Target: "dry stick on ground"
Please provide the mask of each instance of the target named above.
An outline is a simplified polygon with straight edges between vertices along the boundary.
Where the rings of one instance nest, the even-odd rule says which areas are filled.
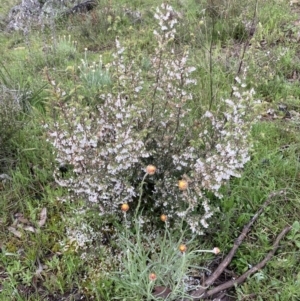
[[[269,259],[273,256],[276,251],[278,247],[279,242],[282,238],[292,227],[286,227],[280,234],[277,238],[273,246],[273,248],[268,254],[264,260],[249,270],[244,274],[236,280],[227,282],[211,290],[207,291],[207,288],[215,282],[230,263],[238,248],[242,242],[245,238],[251,227],[258,217],[263,211],[270,203],[274,197],[278,195],[283,195],[284,191],[279,192],[275,192],[270,194],[268,198],[261,207],[251,219],[248,224],[244,226],[243,230],[239,237],[235,240],[234,245],[231,250],[225,258],[220,264],[210,277],[206,279],[202,285],[202,287],[192,292],[190,298],[185,298],[184,301],[188,301],[192,299],[194,301],[200,300],[207,296],[211,296],[215,294],[220,291],[233,286],[242,282],[250,275],[256,271],[264,266]],[[230,284],[230,286],[224,288],[223,285]]]

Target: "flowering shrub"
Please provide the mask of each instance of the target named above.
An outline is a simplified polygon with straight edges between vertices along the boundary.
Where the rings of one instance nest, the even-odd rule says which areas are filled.
[[[57,161],[60,166],[71,166],[72,170],[63,177],[58,167],[54,173],[57,184],[67,188],[73,198],[85,198],[99,206],[101,214],[114,214],[119,211],[122,204],[135,204],[143,190],[142,204],[145,217],[159,211],[175,221],[184,219],[194,233],[201,234],[203,229],[208,227],[207,219],[212,216],[213,210],[206,193],[211,192],[220,197],[219,188],[232,176],[239,177],[241,169],[249,159],[249,135],[252,120],[250,112],[254,90],[246,91],[237,78],[238,87],[234,87],[233,98],[221,101],[216,113],[208,111],[198,118],[196,126],[192,126],[190,103],[194,102],[191,88],[197,84],[192,75],[197,69],[188,64],[189,53],[187,48],[180,54],[173,43],[176,32],[175,26],[179,18],[178,14],[169,4],[163,4],[156,11],[154,17],[158,20],[159,28],[153,32],[157,45],[153,54],[149,56],[149,68],[143,69],[138,55],[133,54],[116,39],[116,51],[110,64],[106,66],[111,78],[113,87],[109,93],[100,94],[101,105],[87,106],[77,100],[64,101],[58,97],[55,107],[56,118],[46,124],[49,140],[56,149]],[[146,171],[147,173],[143,189],[139,190],[139,184]],[[155,168],[152,174],[144,169],[149,164]],[[61,92],[62,98],[65,93]]]

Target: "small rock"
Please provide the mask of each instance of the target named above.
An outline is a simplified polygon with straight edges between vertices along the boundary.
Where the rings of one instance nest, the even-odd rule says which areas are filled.
[[[93,9],[97,4],[97,0],[84,0],[86,1],[78,0],[43,0],[45,1],[37,0],[22,0],[21,4],[14,6],[10,11],[7,17],[6,21],[7,25],[6,27],[8,31],[22,31],[25,33],[27,33],[32,25],[38,25],[45,24],[49,23],[50,18],[56,17],[62,15],[62,16],[75,13],[84,13],[89,11]]]

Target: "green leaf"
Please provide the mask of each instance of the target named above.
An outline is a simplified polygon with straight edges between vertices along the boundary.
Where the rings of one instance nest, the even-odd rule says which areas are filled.
[[[300,223],[297,221],[295,221],[292,226],[292,230],[295,232],[299,231],[300,227]]]

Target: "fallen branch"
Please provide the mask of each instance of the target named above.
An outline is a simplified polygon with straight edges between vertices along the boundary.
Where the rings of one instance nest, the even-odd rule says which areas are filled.
[[[263,261],[253,267],[237,279],[229,281],[210,290],[207,290],[207,287],[211,286],[219,277],[230,263],[238,248],[241,244],[245,238],[251,227],[263,211],[270,203],[275,196],[280,195],[284,193],[284,190],[279,192],[275,192],[270,194],[268,198],[261,207],[251,219],[247,225],[245,225],[242,232],[237,239],[236,239],[232,248],[228,254],[211,276],[206,279],[202,285],[202,287],[196,290],[191,293],[191,297],[185,299],[182,301],[191,301],[189,300],[197,301],[207,297],[212,296],[221,291],[229,288],[241,283],[246,280],[247,277],[263,267],[271,258],[274,254],[278,248],[280,240],[290,231],[291,227],[289,226],[284,229],[278,236],[274,244],[272,250],[268,254]]]

